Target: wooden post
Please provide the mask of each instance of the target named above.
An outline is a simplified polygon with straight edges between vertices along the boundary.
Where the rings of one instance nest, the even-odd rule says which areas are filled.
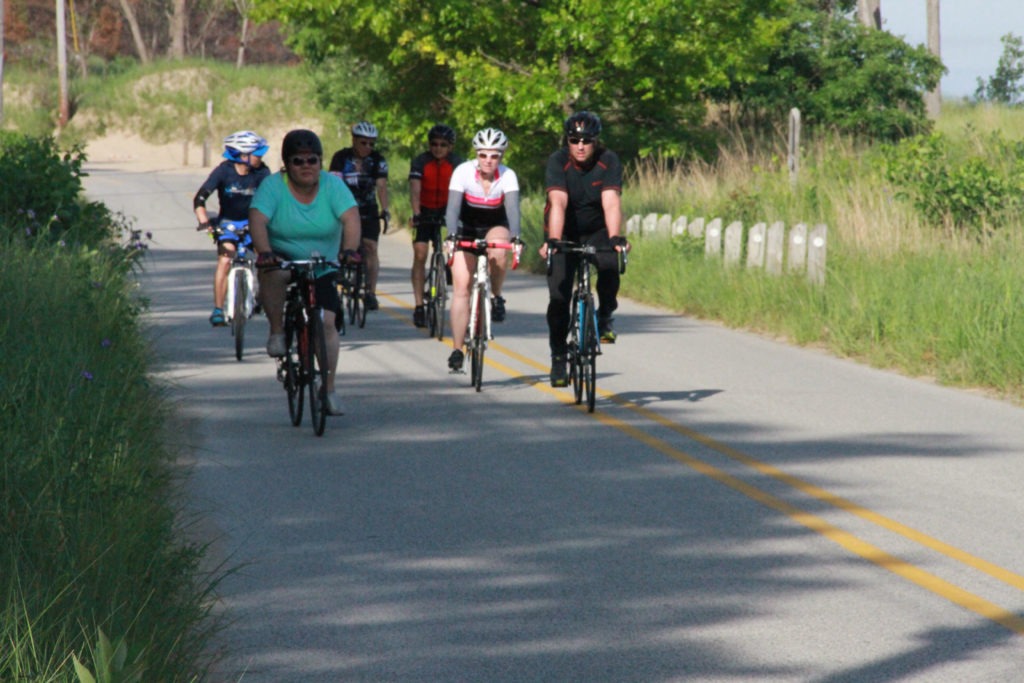
[[[705,221],[703,217],[699,217],[690,222],[687,227],[687,231],[691,236],[699,239],[704,236]]]
[[[936,56],[941,58],[939,0],[927,0],[927,44],[929,52]],[[941,112],[941,83],[937,83],[934,89],[926,94],[925,101],[927,115],[932,118],[937,118]]]
[[[765,245],[765,269],[768,274],[775,275],[780,275],[782,271],[783,259],[784,225],[782,222],[774,222],[767,230]]]
[[[788,245],[788,255],[787,268],[788,272],[793,273],[801,272],[806,268],[807,246],[807,228],[806,224],[798,223],[790,230]]]
[[[686,233],[687,224],[687,220],[686,216],[680,216],[671,223],[671,235],[672,237],[683,235]]]
[[[788,148],[787,164],[789,169],[790,183],[792,188],[796,187],[798,181],[799,163],[799,155],[801,128],[801,117],[799,109],[795,108],[791,108],[789,116],[789,125]]]
[[[824,284],[826,272],[827,226],[819,223],[811,232],[808,239],[807,266],[807,278],[813,284],[820,286]]]
[[[708,225],[705,234],[705,256],[713,256],[717,258],[721,252],[722,238],[721,218],[715,218]]]
[[[741,256],[743,231],[741,222],[736,221],[729,224],[724,233],[724,264],[727,266],[735,266],[739,264]]]
[[[748,236],[746,268],[763,268],[765,260],[766,223],[760,222],[751,227]]]

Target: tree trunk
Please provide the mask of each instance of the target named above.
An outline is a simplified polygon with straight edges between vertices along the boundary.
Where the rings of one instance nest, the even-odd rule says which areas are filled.
[[[246,46],[248,23],[249,22],[247,14],[242,16],[241,41],[238,50],[236,68],[242,68],[244,62]]]
[[[927,0],[927,42],[928,50],[937,57],[941,58],[939,9],[940,0]],[[925,102],[927,114],[933,118],[937,118],[941,112],[941,82],[936,85],[934,89],[926,95]]]
[[[858,14],[858,19],[863,25],[877,29],[881,29],[882,24],[881,19],[880,0],[857,0]]]
[[[140,61],[144,64],[149,64],[149,56],[137,20],[128,0],[119,0],[123,12],[128,22],[139,57]]]
[[[4,0],[0,0],[0,127],[2,127],[4,118],[3,107],[3,77],[4,55],[5,46],[4,43]]]
[[[169,24],[170,36],[170,55],[172,59],[181,60],[185,58],[185,33],[187,21],[187,15],[186,0],[174,0],[173,5],[173,11],[171,15]]]

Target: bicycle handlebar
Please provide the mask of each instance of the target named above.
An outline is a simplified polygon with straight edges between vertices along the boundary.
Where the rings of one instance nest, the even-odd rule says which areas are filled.
[[[572,241],[554,240],[554,250],[549,247],[546,260],[547,270],[547,274],[550,275],[552,271],[552,257],[555,251],[559,251],[586,256],[592,256],[598,253],[608,253],[613,252],[617,254],[619,275],[625,274],[628,261],[628,251],[625,249],[619,250],[613,247],[598,247],[594,245],[583,245]]]
[[[521,241],[510,242],[500,241],[490,241],[482,238],[473,240],[457,239],[453,239],[445,240],[452,244],[452,248],[448,258],[448,265],[450,266],[454,259],[454,254],[456,250],[468,250],[481,251],[487,249],[505,249],[513,251],[513,261],[512,270],[517,269],[520,262],[521,255],[524,245]]]

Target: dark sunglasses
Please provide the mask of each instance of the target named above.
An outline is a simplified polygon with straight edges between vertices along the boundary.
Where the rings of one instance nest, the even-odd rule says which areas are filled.
[[[428,142],[430,147],[449,147],[450,143],[446,141],[439,141],[436,140]]]
[[[569,144],[574,145],[580,144],[587,145],[593,144],[595,138],[589,137],[569,137],[568,140]]]
[[[291,157],[289,162],[292,166],[315,165],[320,164],[320,157],[316,155],[306,156],[307,157],[297,156]]]
[[[362,145],[373,147],[375,146],[376,141],[372,139],[368,139],[364,138],[365,139],[359,139],[355,142]]]

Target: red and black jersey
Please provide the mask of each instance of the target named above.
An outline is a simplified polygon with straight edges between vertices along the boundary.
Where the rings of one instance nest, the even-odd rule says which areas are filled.
[[[622,166],[618,157],[613,151],[601,148],[595,152],[595,157],[588,166],[579,166],[571,158],[567,147],[563,147],[550,156],[547,162],[545,174],[545,191],[560,190],[567,192],[568,198],[563,236],[572,239],[607,229],[601,197],[603,191],[611,189],[621,193],[622,181]],[[549,207],[545,206],[545,230]]]
[[[421,180],[420,204],[423,209],[443,209],[447,206],[449,182],[454,168],[463,162],[462,158],[453,152],[441,159],[436,159],[429,151],[421,154],[412,160],[408,178]]]

